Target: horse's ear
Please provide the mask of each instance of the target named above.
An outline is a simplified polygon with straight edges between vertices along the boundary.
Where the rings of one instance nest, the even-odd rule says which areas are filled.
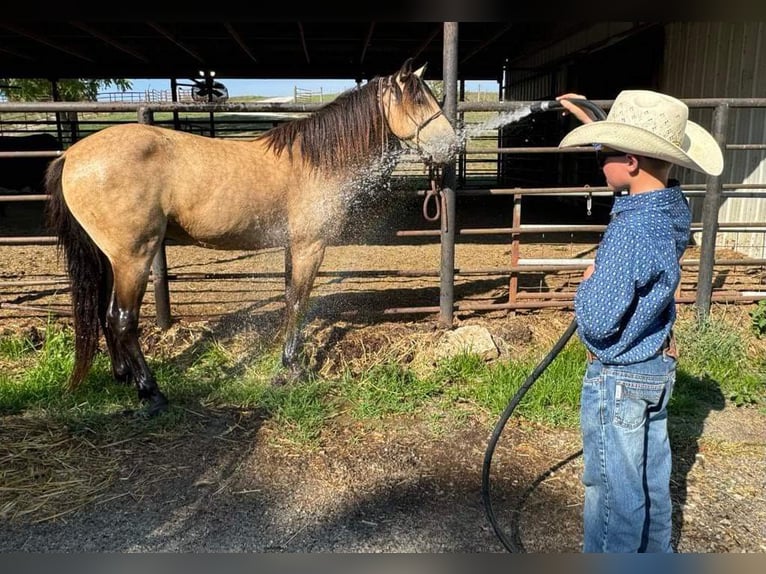
[[[422,78],[427,66],[427,63],[426,63],[413,73],[417,76],[417,77]]]
[[[412,71],[413,63],[415,59],[411,57],[406,59],[400,69],[398,74],[398,78],[400,82],[405,82],[408,78]]]

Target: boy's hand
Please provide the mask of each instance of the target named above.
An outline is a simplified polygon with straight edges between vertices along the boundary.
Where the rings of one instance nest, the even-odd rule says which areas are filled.
[[[572,99],[587,99],[583,95],[575,93],[567,93],[557,96],[556,98],[567,111],[577,118],[583,123],[589,123],[595,120],[589,114],[584,109],[568,101]]]

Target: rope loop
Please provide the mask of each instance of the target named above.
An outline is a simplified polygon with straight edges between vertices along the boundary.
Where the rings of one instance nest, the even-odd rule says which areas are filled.
[[[441,189],[438,188],[435,180],[431,178],[431,185],[430,189],[426,191],[423,207],[423,216],[428,221],[435,221],[439,219],[441,215],[441,208],[442,196]],[[429,203],[433,201],[434,205],[434,210],[433,215],[429,215]]]
[[[423,216],[428,221],[436,221],[440,219],[443,213],[445,219],[443,223],[444,231],[448,230],[446,218],[447,211],[446,206],[446,197],[443,192],[442,179],[442,174],[440,168],[430,165],[429,169],[430,189],[426,191],[423,206]],[[434,212],[429,216],[428,205],[432,200],[434,204]]]

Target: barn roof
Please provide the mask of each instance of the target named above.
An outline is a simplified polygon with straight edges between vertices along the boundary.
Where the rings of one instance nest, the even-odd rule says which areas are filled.
[[[231,19],[212,15],[204,17],[171,17],[166,15],[120,20],[72,17],[62,21],[0,20],[0,52],[3,76],[15,78],[196,78],[200,70],[213,70],[222,78],[277,79],[294,78],[319,79],[365,79],[397,69],[406,57],[413,56],[419,62],[427,62],[430,77],[442,77],[444,23],[437,21],[324,21]],[[500,79],[504,65],[529,56],[551,44],[581,31],[586,23],[577,21],[563,22],[522,20],[497,22],[460,22],[458,26],[458,78],[465,80]]]

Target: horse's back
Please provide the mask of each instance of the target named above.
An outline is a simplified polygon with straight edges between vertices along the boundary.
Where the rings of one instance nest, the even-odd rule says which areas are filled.
[[[282,241],[289,195],[295,192],[300,176],[287,153],[275,155],[262,141],[225,140],[190,134],[161,127],[138,124],[121,124],[96,132],[67,149],[62,180],[65,200],[78,219],[97,234],[108,228],[114,229],[112,236],[142,233],[154,236],[166,232],[177,239],[220,248],[254,248]],[[128,225],[140,226],[137,231],[127,230]]]
[[[206,138],[199,136],[158,126],[134,123],[111,126],[98,131],[75,143],[66,152],[68,163],[84,160],[90,162],[106,162],[119,159],[123,163],[127,161],[144,161],[154,154],[162,153],[164,148],[168,152],[172,145],[182,142],[186,147],[202,144]],[[198,144],[192,143],[199,140]]]

